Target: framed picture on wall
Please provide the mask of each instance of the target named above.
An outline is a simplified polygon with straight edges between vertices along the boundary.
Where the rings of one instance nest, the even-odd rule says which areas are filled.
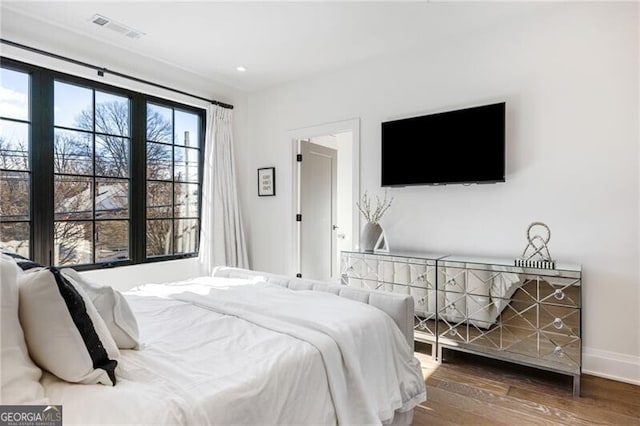
[[[275,167],[270,167],[266,168],[258,168],[258,196],[275,196],[276,192]]]

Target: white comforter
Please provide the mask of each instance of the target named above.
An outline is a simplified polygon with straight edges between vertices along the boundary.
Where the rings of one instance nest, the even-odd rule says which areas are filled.
[[[42,380],[51,402],[64,404],[65,424],[318,424],[380,423],[391,418],[395,410],[408,410],[425,398],[424,384],[419,366],[405,340],[390,318],[370,306],[327,294],[295,291],[263,284],[228,286],[231,281],[213,277],[193,282],[168,285],[148,285],[129,295],[128,299],[138,317],[144,345],[141,351],[123,351],[117,374],[119,382],[115,387],[64,384],[48,374]]]

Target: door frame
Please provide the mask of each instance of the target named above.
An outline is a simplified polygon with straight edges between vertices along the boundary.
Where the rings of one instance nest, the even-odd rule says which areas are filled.
[[[298,153],[298,141],[302,139],[306,140],[335,133],[351,132],[352,136],[352,202],[355,210],[352,216],[352,231],[355,235],[352,239],[352,248],[356,250],[360,226],[360,214],[355,209],[355,203],[360,199],[360,118],[353,119],[297,129],[287,132],[287,137],[291,142],[292,189],[291,219],[292,233],[292,250],[289,265],[289,274],[295,276],[299,271],[301,255],[299,223],[294,220],[300,209],[299,189],[300,177],[296,157]]]

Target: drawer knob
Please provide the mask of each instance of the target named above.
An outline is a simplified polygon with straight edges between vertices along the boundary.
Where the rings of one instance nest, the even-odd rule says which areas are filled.
[[[449,331],[449,335],[452,336],[456,336],[457,332],[458,331],[454,328],[451,328]]]
[[[560,329],[564,326],[563,321],[561,318],[555,318],[555,320],[553,322],[554,327],[558,329]]]
[[[425,299],[426,298],[422,297],[418,299],[418,305],[422,305],[421,306],[425,305]]]
[[[562,358],[565,354],[561,346],[556,346],[554,349],[554,353]]]
[[[565,294],[562,290],[558,289],[557,288],[554,292],[554,297],[558,300],[562,300],[565,298]]]

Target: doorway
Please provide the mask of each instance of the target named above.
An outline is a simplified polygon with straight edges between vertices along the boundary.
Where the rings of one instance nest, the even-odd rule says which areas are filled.
[[[297,159],[300,171],[300,209],[298,219],[300,223],[300,241],[301,255],[300,274],[304,277],[323,280],[329,280],[338,274],[338,268],[335,255],[337,246],[337,208],[338,150],[309,141],[301,140],[299,149],[300,155]]]
[[[294,159],[294,233],[294,252],[292,267],[294,274],[311,279],[339,281],[340,271],[340,252],[355,249],[354,242],[359,232],[360,219],[355,204],[359,197],[359,120],[351,120],[346,122],[336,123],[295,131],[293,155]]]

